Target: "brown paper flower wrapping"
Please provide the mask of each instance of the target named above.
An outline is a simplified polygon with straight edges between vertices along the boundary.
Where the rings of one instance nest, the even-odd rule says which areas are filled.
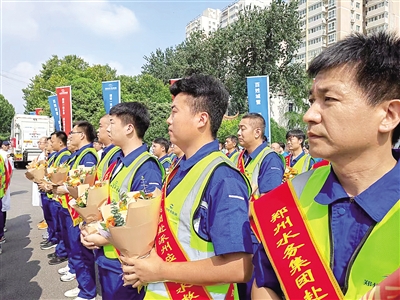
[[[93,186],[95,187],[89,187],[89,185],[83,185],[76,187],[79,188],[83,186],[87,186],[87,188],[80,196],[84,194],[87,189],[88,193],[86,201],[86,207],[81,207],[75,204],[71,206],[79,213],[79,214],[85,221],[86,223],[90,223],[102,220],[102,216],[100,211],[100,207],[105,203],[108,198],[108,194],[109,186],[107,182],[100,187]]]
[[[29,169],[28,170],[25,174],[25,176],[27,179],[36,183],[42,183],[40,182],[44,181],[44,177],[46,176],[46,167],[43,165],[42,165],[37,168],[33,168]]]
[[[129,257],[142,256],[150,252],[154,244],[154,240],[157,232],[161,200],[161,192],[157,189],[153,194],[154,198],[147,200],[139,199],[135,202],[129,202],[126,217],[126,222],[124,226],[112,227],[109,228],[110,235],[108,239],[112,245],[120,251],[122,255]]]
[[[68,171],[69,169],[66,165],[65,167],[53,168],[48,168],[47,176],[50,181],[51,181],[53,185],[63,185],[65,181],[66,181],[68,176]]]

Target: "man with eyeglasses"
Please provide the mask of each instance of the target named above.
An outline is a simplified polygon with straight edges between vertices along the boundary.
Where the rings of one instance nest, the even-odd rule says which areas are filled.
[[[76,273],[76,277],[79,287],[69,290],[63,294],[67,297],[77,297],[76,300],[85,299],[94,299],[96,295],[95,268],[94,263],[94,255],[92,251],[84,247],[80,242],[80,231],[77,220],[73,220],[70,214],[70,208],[68,204],[70,198],[67,189],[63,186],[58,186],[54,194],[61,195],[63,209],[61,215],[62,227],[67,228],[67,238],[64,242],[68,253],[68,259],[69,263],[74,269]],[[73,129],[69,134],[68,138],[69,142],[76,150],[71,156],[68,161],[69,169],[75,169],[80,165],[87,167],[93,167],[97,165],[98,158],[97,153],[92,144],[96,136],[93,125],[86,121],[80,121],[75,123]],[[64,259],[59,259],[55,258],[49,261],[49,264],[57,264],[66,260]]]

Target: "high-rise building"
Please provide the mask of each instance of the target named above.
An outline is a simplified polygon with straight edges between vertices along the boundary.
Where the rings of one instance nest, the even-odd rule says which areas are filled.
[[[222,11],[218,9],[207,8],[203,13],[188,23],[186,27],[186,38],[188,38],[192,32],[199,31],[204,31],[207,35],[215,31],[219,28],[223,28],[237,21],[239,16],[239,12],[245,8],[249,6],[254,7],[259,7],[263,8],[269,5],[272,0],[237,0],[223,9]]]
[[[207,34],[208,34],[217,30],[219,26],[221,11],[218,9],[207,8],[202,14],[191,21],[187,24],[186,29],[186,38],[188,38],[189,37],[191,33],[198,31],[203,31]]]
[[[306,68],[310,61],[327,47],[337,41],[354,32],[369,33],[380,30],[387,29],[400,33],[400,2],[397,0],[315,0],[310,1],[304,0],[300,0],[298,9],[301,19],[300,25],[303,33],[303,39],[298,51],[297,60],[304,62]]]

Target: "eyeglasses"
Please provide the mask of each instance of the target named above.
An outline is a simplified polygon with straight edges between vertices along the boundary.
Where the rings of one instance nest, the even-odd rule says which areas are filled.
[[[70,134],[70,135],[78,133],[84,133],[82,132],[76,132],[72,131],[68,133]]]

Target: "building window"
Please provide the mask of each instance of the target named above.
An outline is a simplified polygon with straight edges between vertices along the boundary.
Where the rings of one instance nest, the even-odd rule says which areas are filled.
[[[336,33],[332,33],[334,34],[329,34],[328,37],[328,42],[329,44],[332,43],[336,42]]]
[[[356,14],[356,19],[359,20],[360,20],[360,14]]]
[[[356,25],[356,31],[359,32],[360,32],[360,26],[358,25]]]
[[[330,7],[334,7],[335,5],[335,0],[329,0],[328,5]]]
[[[335,30],[335,22],[332,22],[328,23],[328,31],[332,31]]]
[[[294,103],[289,103],[288,111],[291,112],[295,111],[294,110]]]
[[[335,18],[336,14],[336,10],[332,10],[328,12],[328,19],[331,19]]]

